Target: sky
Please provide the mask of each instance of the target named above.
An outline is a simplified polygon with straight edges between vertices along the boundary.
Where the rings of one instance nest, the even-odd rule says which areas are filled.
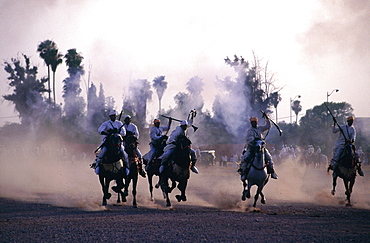
[[[346,102],[352,105],[356,117],[370,117],[370,21],[370,1],[364,0],[343,1],[295,0],[277,1],[273,0],[183,1],[61,0],[0,0],[0,59],[1,63],[0,76],[0,125],[10,122],[18,121],[13,104],[3,99],[3,95],[12,93],[7,80],[7,74],[3,69],[3,63],[23,54],[30,56],[32,64],[39,67],[40,78],[48,73],[46,67],[36,50],[40,42],[49,39],[53,40],[64,55],[68,49],[75,48],[84,56],[83,66],[88,74],[90,70],[90,79],[97,87],[102,82],[106,96],[113,96],[118,110],[121,106],[123,94],[130,81],[136,79],[147,79],[150,83],[155,77],[164,75],[168,84],[162,103],[162,108],[174,107],[173,97],[179,92],[185,91],[186,83],[191,77],[198,76],[205,82],[203,94],[205,102],[205,108],[211,111],[214,98],[219,91],[214,83],[216,77],[223,78],[227,76],[236,77],[235,72],[223,62],[225,57],[242,56],[247,60],[252,60],[254,52],[264,63],[268,63],[269,70],[274,73],[276,87],[281,88],[282,100],[278,107],[278,121],[290,122],[290,100],[297,99],[298,95],[303,109],[301,115],[308,109],[321,104],[328,99],[333,102]],[[64,63],[59,66],[56,74],[57,84],[57,104],[62,102],[62,80],[67,77],[66,67]],[[148,105],[153,115],[158,111],[158,100],[154,92],[152,103]],[[87,74],[81,82],[83,91],[81,95],[86,97]],[[336,89],[340,91],[331,93]]]

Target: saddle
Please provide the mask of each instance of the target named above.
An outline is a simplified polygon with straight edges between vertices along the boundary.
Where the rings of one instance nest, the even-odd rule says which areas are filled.
[[[123,162],[124,161],[120,160],[119,161],[111,163],[102,163],[104,170],[108,172],[117,173],[121,170],[122,170],[123,166]]]

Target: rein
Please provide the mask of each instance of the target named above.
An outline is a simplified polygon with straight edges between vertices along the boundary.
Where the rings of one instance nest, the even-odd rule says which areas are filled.
[[[251,166],[257,170],[263,170],[267,167],[269,163],[266,164],[261,168],[256,167],[252,162]]]

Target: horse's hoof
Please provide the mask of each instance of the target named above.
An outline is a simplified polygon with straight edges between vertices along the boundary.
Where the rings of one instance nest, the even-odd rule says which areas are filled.
[[[246,199],[245,195],[244,194],[243,192],[241,199],[243,201],[247,200]]]
[[[175,196],[178,202],[182,201],[181,200],[181,196],[179,195],[177,195]]]
[[[251,191],[247,190],[245,192],[245,196],[249,199],[251,197],[250,192]]]
[[[131,206],[134,208],[138,208],[138,206],[136,205]]]
[[[264,204],[266,203],[265,199],[261,199],[261,203]]]
[[[331,190],[331,194],[334,195],[335,195],[335,190]]]
[[[112,194],[110,193],[108,193],[104,195],[104,197],[107,201],[108,200],[111,198]]]
[[[167,203],[166,205],[167,207],[171,207],[171,203]]]
[[[124,191],[122,194],[123,197],[127,197],[128,195],[128,191]]]
[[[351,203],[347,203],[346,206],[347,207],[352,207],[352,204]]]
[[[182,201],[187,201],[187,199],[185,195],[181,197]]]
[[[102,206],[106,206],[107,205],[107,201],[103,199],[102,204]]]
[[[111,188],[114,192],[119,193],[121,192],[121,188],[120,190],[117,186],[112,186]]]

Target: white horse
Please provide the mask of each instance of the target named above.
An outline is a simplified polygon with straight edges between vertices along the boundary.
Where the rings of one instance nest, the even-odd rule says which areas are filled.
[[[254,197],[254,202],[253,207],[255,207],[260,194],[261,196],[261,203],[265,205],[265,199],[264,194],[261,192],[268,181],[268,176],[266,170],[264,151],[265,150],[264,146],[265,142],[262,140],[257,140],[255,144],[252,149],[255,154],[253,161],[251,162],[251,166],[247,175],[247,179],[242,181],[243,183],[243,187],[242,200],[245,201],[246,199],[251,197],[250,192],[251,186],[256,185],[257,189],[256,193]]]

